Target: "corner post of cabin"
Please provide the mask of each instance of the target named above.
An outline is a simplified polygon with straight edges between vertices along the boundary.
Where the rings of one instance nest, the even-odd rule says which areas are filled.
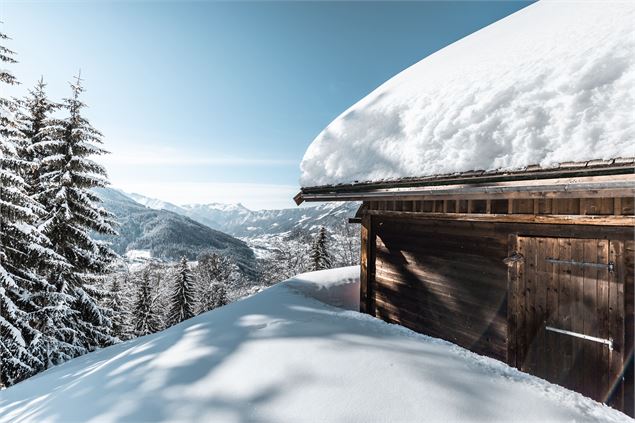
[[[508,235],[508,257],[504,260],[508,267],[508,283],[506,300],[507,304],[507,364],[513,367],[519,368],[519,363],[517,363],[517,350],[516,346],[517,330],[517,324],[518,280],[518,269],[519,261],[515,259],[521,257],[518,255],[517,236],[516,232]]]
[[[361,313],[370,313],[369,304],[370,298],[368,288],[370,284],[369,278],[370,274],[368,270],[368,265],[370,254],[370,243],[369,241],[371,229],[371,218],[369,214],[365,213],[362,217],[361,226],[360,270],[360,301],[359,305]]]

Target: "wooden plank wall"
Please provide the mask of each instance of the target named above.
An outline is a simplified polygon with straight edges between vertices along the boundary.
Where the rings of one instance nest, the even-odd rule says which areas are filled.
[[[489,225],[468,224],[438,225],[431,222],[417,222],[398,219],[373,217],[373,230],[376,235],[376,251],[375,278],[371,282],[376,297],[375,312],[378,317],[391,322],[398,323],[417,331],[448,340],[477,352],[505,361],[507,356],[507,327],[506,318],[507,268],[501,260],[507,256],[507,234],[499,231],[492,232]]]
[[[632,238],[624,243],[625,279],[624,293],[625,297],[625,348],[624,353],[626,362],[624,372],[623,390],[624,404],[623,411],[631,417],[635,417],[635,372],[634,357],[635,329],[635,242]]]
[[[422,333],[448,340],[476,352],[514,365],[514,348],[508,349],[508,339],[513,336],[514,328],[508,326],[508,273],[513,271],[502,262],[512,252],[513,240],[516,235],[563,238],[551,248],[567,255],[566,238],[610,239],[624,241],[627,262],[623,297],[613,301],[625,301],[624,344],[632,350],[633,340],[633,298],[635,294],[633,284],[633,227],[626,226],[536,224],[526,223],[425,219],[425,211],[443,210],[447,213],[464,209],[485,207],[485,210],[500,210],[505,204],[474,205],[457,201],[453,208],[442,202],[402,204],[392,202],[366,202],[370,212],[363,217],[362,242],[366,246],[362,255],[362,286],[365,311],[384,320],[402,325]],[[552,201],[511,204],[514,211],[520,210],[553,212],[554,206],[565,213],[572,213],[577,209],[586,213],[616,213],[632,214],[632,198],[607,201],[582,200],[568,204]],[[624,405],[615,404],[633,415],[633,370],[632,364],[624,375],[624,385],[619,395]],[[523,322],[510,318],[509,322],[521,329]],[[578,291],[563,294],[574,296],[584,294]],[[403,209],[413,212],[397,213],[390,210]],[[509,298],[515,301],[512,291]],[[554,287],[544,286],[547,291]],[[387,210],[383,214],[376,210]],[[518,343],[517,349],[524,347]]]
[[[409,200],[405,201],[391,200],[366,201],[368,209],[373,210],[426,213],[436,213],[493,214],[567,215],[612,216],[633,216],[635,212],[635,199],[630,197],[608,198],[551,198],[529,199],[516,198],[512,199],[476,200]]]

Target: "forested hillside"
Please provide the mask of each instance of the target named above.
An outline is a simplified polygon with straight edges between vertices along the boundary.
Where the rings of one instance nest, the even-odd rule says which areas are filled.
[[[256,265],[254,253],[246,243],[227,234],[213,229],[189,218],[167,210],[157,210],[146,207],[138,203],[119,191],[109,188],[96,189],[97,195],[102,199],[105,208],[115,215],[119,224],[118,229],[119,234],[115,236],[105,236],[101,238],[112,242],[112,247],[118,254],[123,255],[129,250],[148,250],[153,257],[169,261],[175,261],[183,257],[193,260],[204,251],[212,251],[232,258],[243,272],[254,277],[256,270]]]

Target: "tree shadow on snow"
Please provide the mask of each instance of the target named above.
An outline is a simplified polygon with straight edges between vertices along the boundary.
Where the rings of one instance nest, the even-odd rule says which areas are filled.
[[[271,288],[257,295],[191,319],[166,331],[123,343],[79,358],[47,371],[0,393],[0,421],[42,420],[63,422],[86,421],[136,421],[187,420],[208,421],[213,417],[224,416],[223,421],[266,423],[274,420],[267,405],[293,394],[304,399],[303,392],[307,387],[331,383],[322,373],[311,368],[283,368],[282,372],[264,383],[254,383],[252,389],[228,390],[208,386],[226,370],[242,349],[264,341],[298,339],[329,341],[323,348],[335,348],[343,354],[347,351],[375,351],[380,359],[382,351],[399,354],[400,366],[418,375],[422,384],[433,383],[452,393],[451,404],[477,419],[495,418],[495,400],[504,388],[478,389],[475,384],[465,382],[476,371],[465,365],[456,365],[466,360],[458,354],[454,357],[437,344],[444,342],[430,339],[428,343],[408,330],[399,330],[374,318],[325,305],[311,298],[298,298],[299,294],[283,284]],[[269,357],[249,358],[259,366],[268,366]],[[246,385],[250,386],[250,370],[245,368],[243,376]],[[409,392],[401,392],[399,397],[407,397]],[[306,398],[307,404],[317,399]],[[379,367],[391,364],[379,362]],[[319,367],[330,363],[319,363]]]

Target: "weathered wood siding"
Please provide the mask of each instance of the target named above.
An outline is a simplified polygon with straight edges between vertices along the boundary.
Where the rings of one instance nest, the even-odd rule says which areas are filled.
[[[372,230],[376,238],[375,276],[371,290],[375,292],[375,315],[385,320],[401,324],[414,330],[448,340],[477,352],[505,361],[507,356],[506,329],[506,318],[507,268],[501,260],[507,256],[507,235],[500,232],[491,232],[489,225],[470,224],[444,225],[400,219],[373,217]]]
[[[538,253],[541,265],[538,277],[527,282],[532,293],[539,301],[530,305],[540,312],[558,307],[562,298],[597,298],[601,319],[617,319],[605,327],[620,333],[621,353],[605,357],[609,352],[598,349],[598,357],[609,364],[608,373],[598,373],[599,378],[617,382],[609,398],[599,398],[633,416],[633,369],[632,362],[634,319],[633,199],[626,197],[615,198],[474,200],[404,201],[370,201],[364,203],[362,239],[362,310],[390,322],[397,323],[422,333],[448,340],[478,353],[521,367],[516,357],[525,357],[532,341],[525,333],[518,339],[519,329],[525,324],[526,316],[514,315],[512,303],[519,301],[520,292],[510,288],[510,280],[519,278],[517,265],[509,267],[502,261],[516,250],[518,237],[553,238],[546,249]],[[599,246],[596,260],[612,259],[619,254],[621,291],[600,286],[592,293],[585,284],[579,293],[557,284],[571,277],[565,265],[558,267],[559,275],[553,275],[555,267],[543,266],[545,256],[563,257],[570,253],[568,239],[584,239]],[[530,372],[544,376],[566,373],[569,361],[564,356],[561,361],[535,365]],[[547,338],[540,348],[550,352],[560,348]],[[610,313],[611,302],[621,305],[622,313]],[[578,307],[582,305],[568,302],[562,307]],[[603,325],[598,335],[604,336],[606,331]],[[531,219],[545,216],[550,220]]]

